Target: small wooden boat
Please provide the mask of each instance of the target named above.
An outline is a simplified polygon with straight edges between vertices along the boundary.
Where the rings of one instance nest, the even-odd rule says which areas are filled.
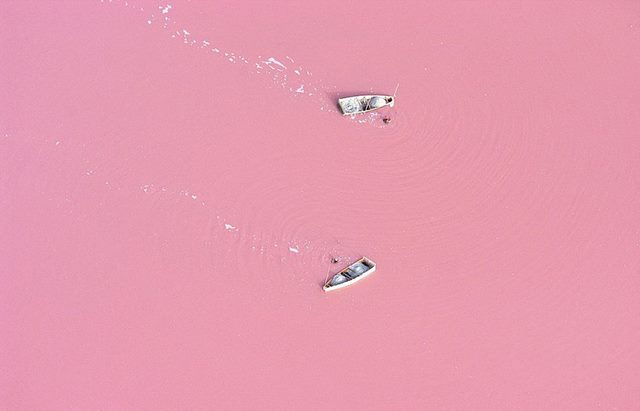
[[[363,113],[375,110],[385,106],[394,107],[395,96],[371,95],[362,95],[360,96],[356,96],[341,98],[338,101],[340,107],[344,115],[350,115]]]
[[[376,264],[372,261],[365,257],[363,257],[338,273],[334,275],[331,279],[329,279],[323,287],[325,292],[332,291],[352,285],[376,271]]]

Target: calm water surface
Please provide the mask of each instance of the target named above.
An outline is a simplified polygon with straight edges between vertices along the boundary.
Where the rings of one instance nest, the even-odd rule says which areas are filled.
[[[640,5],[636,2],[365,2],[274,2],[106,1],[7,2],[1,7],[0,118],[0,365],[0,406],[6,409],[208,409],[212,408],[353,409],[640,409],[640,88]],[[379,264],[376,274],[355,286],[326,296],[320,288],[326,277],[364,254]],[[340,95],[396,92],[396,107],[356,118],[342,117],[335,103]]]

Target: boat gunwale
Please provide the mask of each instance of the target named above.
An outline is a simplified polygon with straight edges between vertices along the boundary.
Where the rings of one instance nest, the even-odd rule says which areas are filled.
[[[366,257],[363,257],[350,264],[333,275],[326,282],[323,287],[323,290],[326,292],[332,291],[346,287],[354,284],[362,279],[367,277],[371,274],[375,272],[377,267],[376,263]],[[352,279],[350,279],[342,283],[335,285],[329,285],[335,276],[346,271],[351,267],[359,263],[363,263],[371,268],[360,275]]]
[[[376,94],[372,95],[359,95],[340,98],[338,99],[338,103],[342,112],[344,116],[348,116],[365,113],[376,110],[380,109],[387,106],[393,107],[395,103],[395,96]],[[371,107],[352,112],[345,112],[342,103],[343,101],[355,99],[367,99],[368,102],[375,97],[381,97],[385,99],[385,104],[379,107]]]

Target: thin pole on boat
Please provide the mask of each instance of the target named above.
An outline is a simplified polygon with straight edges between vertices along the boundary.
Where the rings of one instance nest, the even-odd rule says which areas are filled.
[[[335,259],[334,254],[335,248],[335,244],[334,247],[330,250],[332,250],[329,254],[330,259],[328,265],[327,273],[326,275],[324,284],[326,284],[328,280],[329,274],[331,270],[331,265],[334,259]],[[340,245],[340,241],[334,236],[332,235],[333,238],[336,244]]]
[[[327,271],[327,272],[323,286],[324,285],[328,284],[327,283],[330,271],[330,267],[331,268],[329,264]]]

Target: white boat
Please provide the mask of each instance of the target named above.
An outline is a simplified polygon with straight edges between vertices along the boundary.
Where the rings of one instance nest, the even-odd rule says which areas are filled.
[[[338,273],[328,280],[323,287],[324,292],[332,291],[352,285],[373,273],[376,269],[376,264],[372,261],[365,257],[363,257]]]
[[[338,101],[340,107],[344,115],[350,115],[363,113],[375,110],[386,106],[393,107],[395,100],[395,96],[373,95],[363,95],[359,96],[356,96],[341,98]]]

